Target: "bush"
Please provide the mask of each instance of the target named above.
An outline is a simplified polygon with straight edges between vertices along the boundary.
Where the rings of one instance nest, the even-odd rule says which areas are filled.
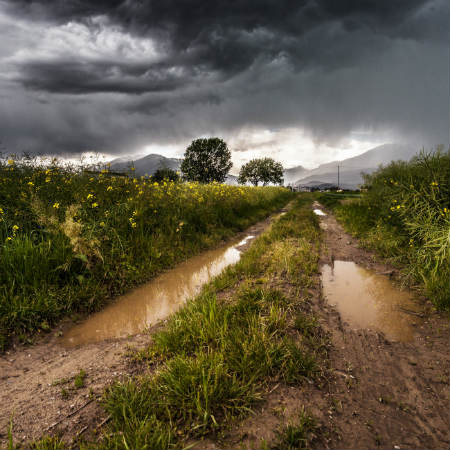
[[[152,176],[152,181],[160,183],[165,181],[169,181],[176,182],[180,181],[180,178],[179,174],[175,171],[169,168],[160,168],[156,170],[156,171]]]

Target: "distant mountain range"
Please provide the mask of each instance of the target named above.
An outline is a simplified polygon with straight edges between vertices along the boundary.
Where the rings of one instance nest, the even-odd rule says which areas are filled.
[[[337,185],[337,174],[339,165],[339,184],[341,188],[352,189],[363,183],[361,172],[370,173],[377,169],[380,164],[387,164],[393,160],[408,160],[416,154],[416,149],[398,144],[386,144],[373,148],[358,156],[339,161],[335,161],[323,164],[314,169],[308,170],[301,166],[291,168],[284,170],[284,179],[285,185],[291,184],[295,186],[314,187],[321,185]],[[158,168],[169,168],[179,172],[182,159],[168,158],[158,154],[151,154],[134,160],[127,158],[116,158],[110,162],[112,171],[125,171],[132,167],[136,168],[134,173],[139,176],[148,174],[152,175]],[[229,174],[226,180],[226,184],[237,184],[237,177]]]
[[[148,155],[134,160],[126,158],[118,158],[110,161],[111,166],[111,170],[120,172],[128,170],[133,166],[135,169],[135,174],[139,176],[146,175],[146,174],[151,175],[160,168],[169,168],[173,170],[179,171],[182,160],[175,158],[168,158],[158,154],[150,154]]]
[[[168,158],[158,154],[149,154],[149,155],[132,160],[127,158],[117,158],[109,162],[111,163],[110,169],[113,171],[122,172],[128,171],[132,167],[134,167],[134,172],[137,176],[148,175],[152,175],[160,168],[169,168],[176,171],[180,171],[182,159],[172,158]],[[236,176],[229,174],[226,178],[225,182],[231,185],[238,185]]]
[[[381,164],[387,165],[394,160],[408,160],[416,154],[417,150],[411,147],[397,144],[385,144],[367,151],[360,155],[340,161],[335,161],[323,164],[314,169],[306,170],[302,166],[298,166],[302,169],[301,176],[291,183],[293,186],[316,187],[322,184],[328,184],[337,185],[338,181],[338,165],[339,167],[339,187],[346,189],[352,189],[356,188],[364,182],[360,173],[371,173],[377,169]],[[287,169],[293,171],[297,168]]]
[[[296,181],[302,178],[304,174],[308,172],[309,171],[302,166],[296,166],[296,167],[285,169],[283,174],[284,182],[286,185]]]

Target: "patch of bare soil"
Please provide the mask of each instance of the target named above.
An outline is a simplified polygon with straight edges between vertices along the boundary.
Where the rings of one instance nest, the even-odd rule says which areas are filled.
[[[245,448],[249,449],[270,448],[277,439],[277,431],[283,425],[294,420],[303,409],[317,418],[318,426],[310,444],[311,448],[325,449],[448,449],[450,444],[449,389],[450,336],[448,316],[435,311],[428,300],[413,293],[424,318],[416,326],[413,340],[409,342],[390,341],[381,333],[367,329],[359,329],[345,322],[337,310],[327,302],[322,293],[320,276],[318,274],[309,293],[310,298],[305,307],[316,314],[324,334],[328,335],[331,344],[328,349],[329,367],[319,382],[297,386],[274,386],[263,405],[250,417],[235,426],[218,441],[204,441],[194,448]],[[373,254],[359,247],[357,240],[345,232],[327,210],[325,215],[320,217],[324,243],[321,254],[321,264],[332,264],[334,260],[353,261],[365,268],[390,278],[395,283],[398,278],[398,271],[383,262]],[[324,209],[321,205],[315,204],[314,208]],[[286,293],[291,289],[285,286]]]
[[[104,425],[108,419],[99,403],[104,390],[114,381],[133,374],[140,368],[126,355],[130,347],[138,350],[149,344],[152,330],[122,339],[114,339],[75,348],[63,348],[60,336],[73,325],[68,319],[49,334],[37,340],[37,344],[30,346],[19,345],[0,355],[0,448],[6,448],[8,441],[8,429],[12,420],[14,442],[23,444],[39,438],[46,434],[59,434],[63,440],[76,446],[77,439],[87,437],[94,438],[93,433]],[[254,225],[232,239],[243,237],[249,234],[257,236],[263,232],[278,215],[275,215]],[[75,387],[75,378],[82,369],[86,374],[83,387]],[[243,252],[251,245],[251,241],[238,248]]]

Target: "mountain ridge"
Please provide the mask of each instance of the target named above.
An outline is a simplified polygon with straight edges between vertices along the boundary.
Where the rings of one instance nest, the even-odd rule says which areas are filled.
[[[336,185],[338,184],[338,165],[339,167],[339,186],[349,188],[356,188],[363,183],[361,172],[370,173],[377,169],[380,164],[387,164],[393,160],[409,160],[416,152],[413,148],[399,144],[384,144],[368,150],[357,156],[341,160],[324,163],[313,169],[306,169],[300,165],[285,169],[283,173],[285,185],[301,186],[310,187],[317,185],[330,183]],[[132,167],[136,168],[134,172],[137,176],[152,175],[158,168],[169,168],[176,171],[180,170],[182,159],[178,158],[168,158],[159,154],[152,153],[135,159],[120,157],[110,161],[111,169],[115,171],[124,171]],[[237,176],[229,174],[225,183],[237,185]]]
[[[339,167],[339,185],[342,186],[356,188],[364,182],[360,172],[371,173],[377,169],[380,165],[389,163],[396,160],[408,160],[417,153],[412,147],[400,144],[394,144],[390,143],[381,145],[368,150],[360,155],[342,160],[328,162],[320,165],[316,168],[305,171],[302,176],[291,184],[295,186],[311,186],[310,183],[316,180],[318,184],[330,183],[338,185],[338,165]]]

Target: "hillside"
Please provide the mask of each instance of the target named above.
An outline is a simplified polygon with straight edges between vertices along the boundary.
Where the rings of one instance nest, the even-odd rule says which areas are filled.
[[[283,173],[284,183],[287,184],[294,182],[304,176],[304,174],[308,172],[309,171],[302,166],[301,165],[287,169],[285,169]]]
[[[126,171],[131,167],[135,167],[135,174],[139,176],[147,174],[152,175],[158,168],[169,168],[176,171],[180,170],[181,159],[173,158],[168,158],[158,154],[151,154],[135,160],[124,158],[118,158],[110,162],[112,171]]]
[[[311,170],[307,170],[292,184],[297,185],[309,185],[316,180],[318,184],[325,183],[330,183],[337,184],[338,172],[339,165],[339,173],[340,185],[345,185],[345,187],[351,187],[355,188],[363,182],[360,172],[371,173],[381,164],[385,165],[394,160],[409,160],[418,151],[410,147],[398,144],[385,144],[367,151],[361,155],[343,160],[323,164],[316,168]]]

